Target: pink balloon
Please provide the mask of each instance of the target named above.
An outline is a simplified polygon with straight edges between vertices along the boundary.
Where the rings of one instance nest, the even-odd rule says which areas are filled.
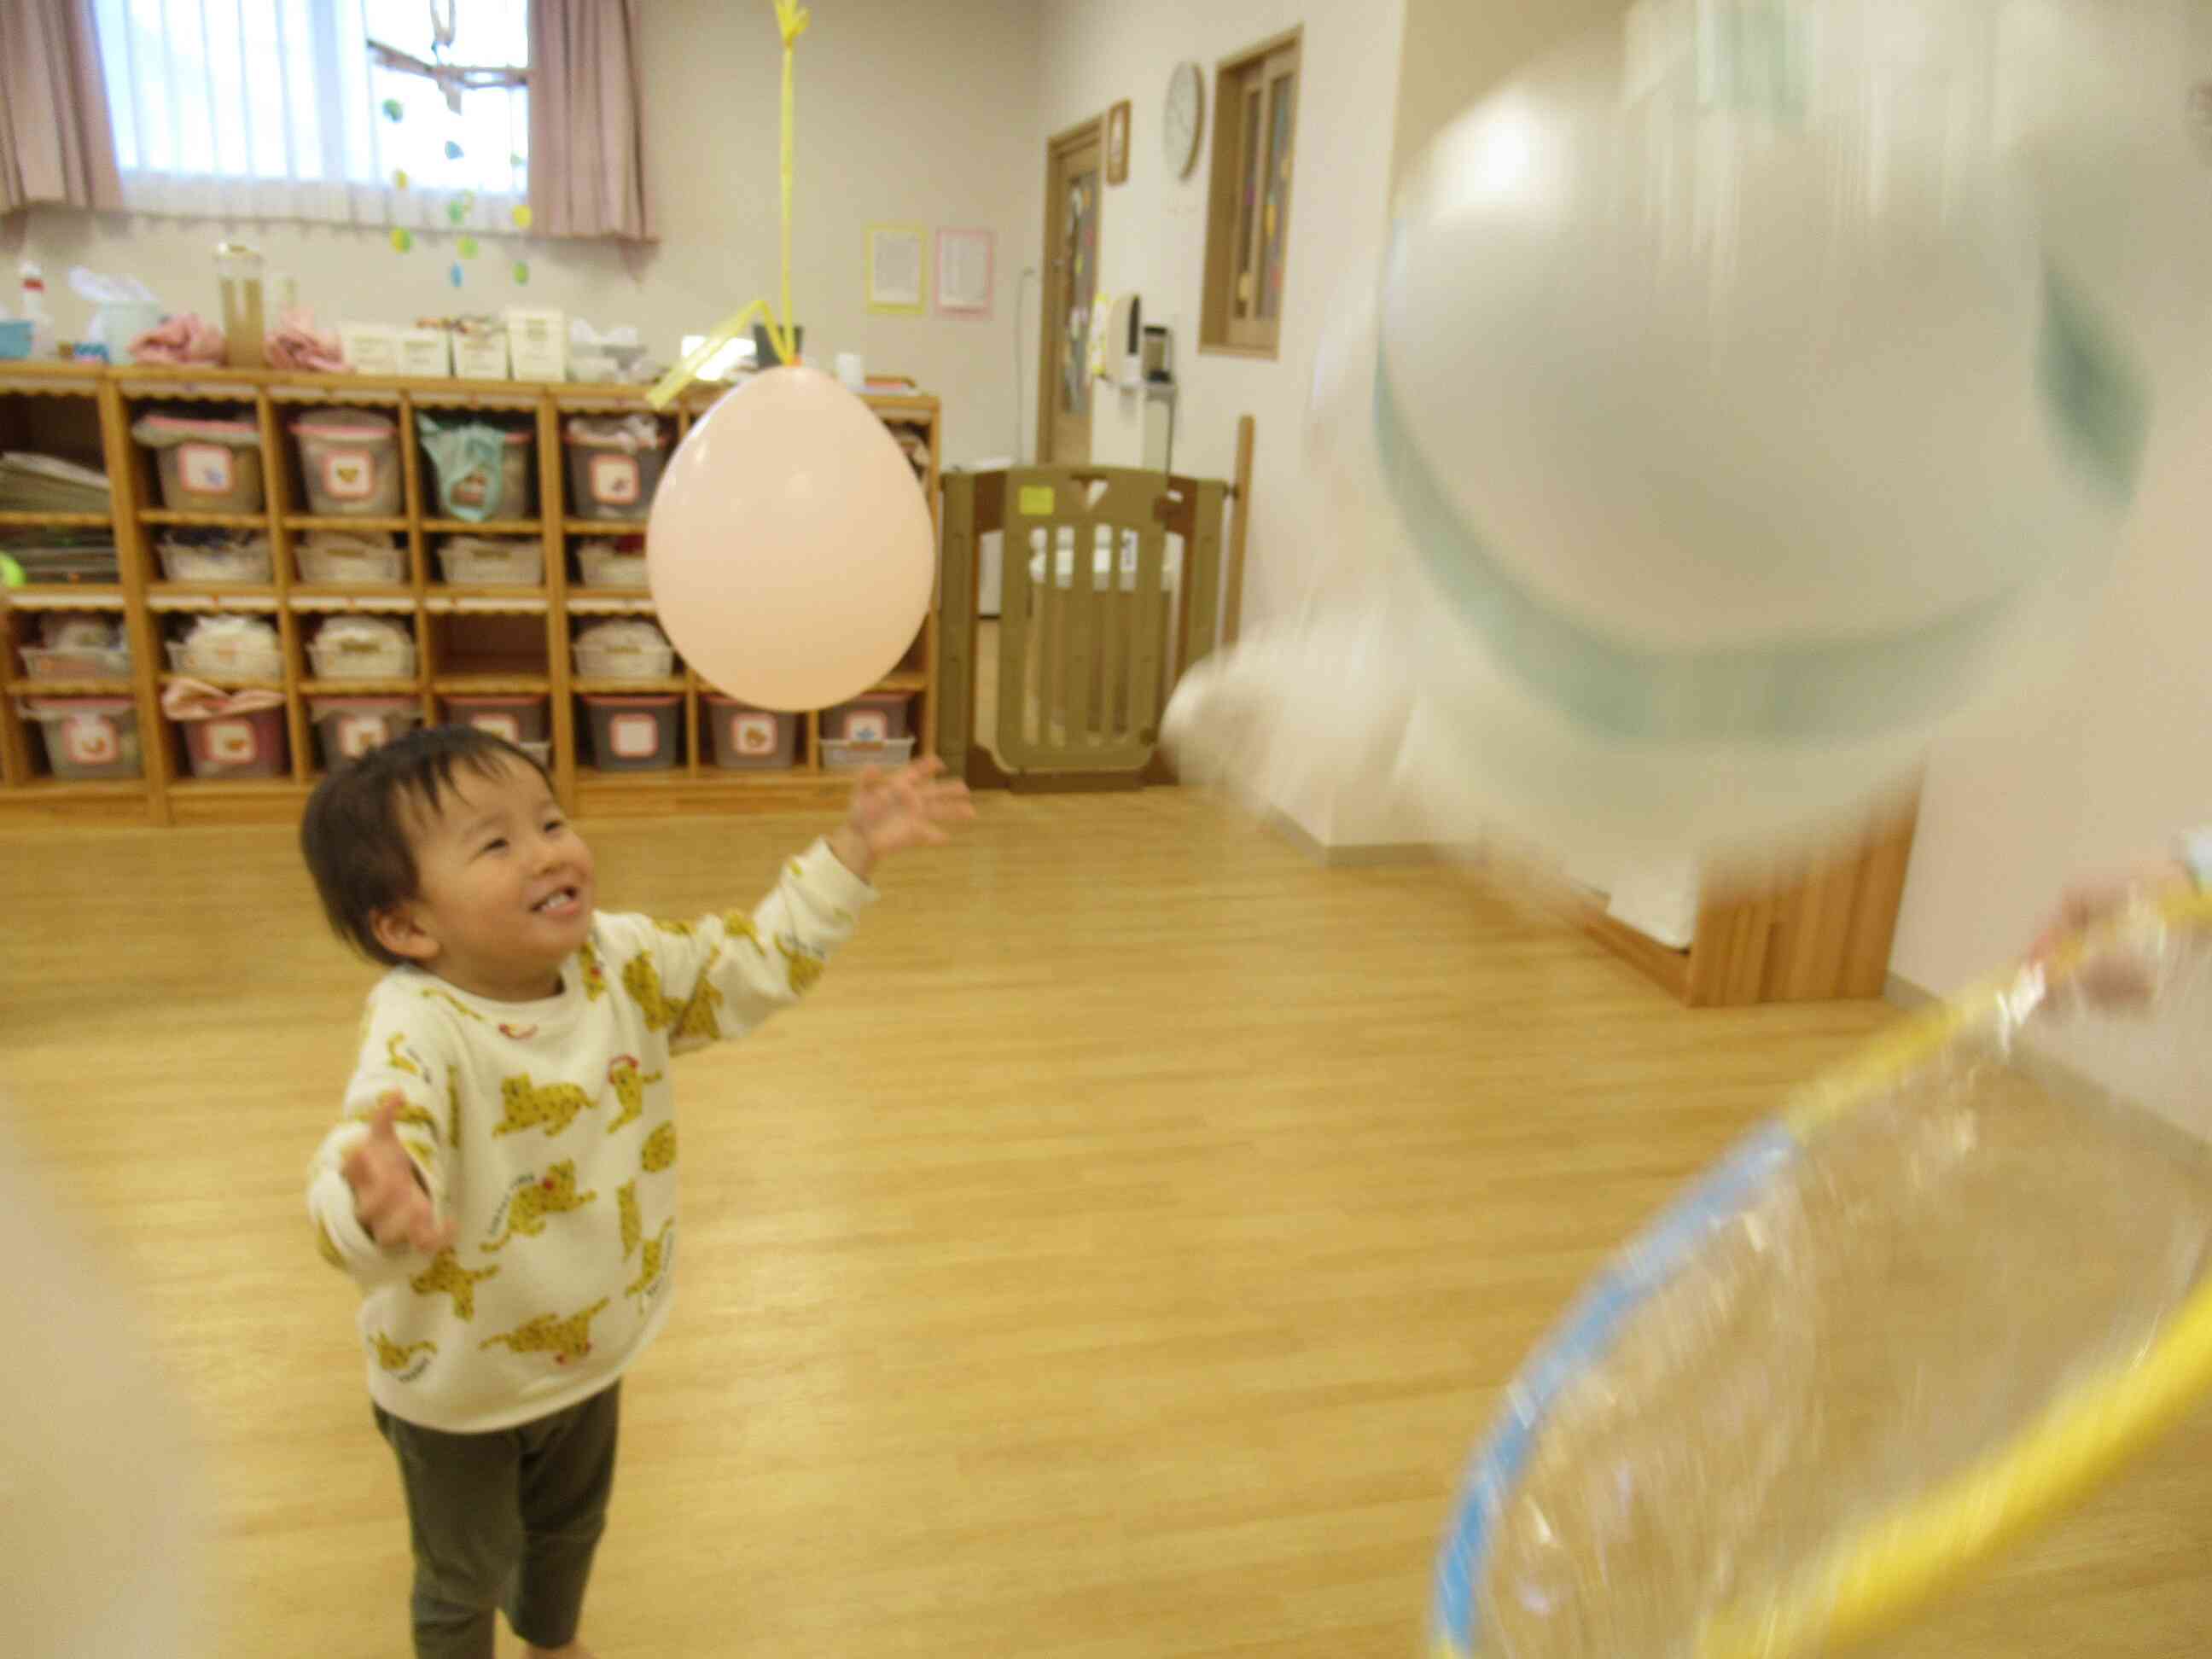
[[[928,505],[907,456],[866,403],[818,370],[797,366],[768,371],[720,399],[693,428],[670,461],[657,490],[647,529],[647,571],[662,626],[689,665],[727,695],[766,709],[799,711],[826,708],[866,691],[896,667],[924,624],[934,583],[934,536]]]

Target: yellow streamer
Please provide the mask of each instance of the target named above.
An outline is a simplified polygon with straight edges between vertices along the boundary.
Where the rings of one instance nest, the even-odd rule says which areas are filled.
[[[795,142],[795,46],[811,22],[811,12],[797,0],[773,0],[783,46],[781,97],[781,315],[769,301],[758,301],[724,319],[655,385],[646,399],[655,410],[664,409],[691,383],[717,352],[750,326],[756,318],[765,318],[779,357],[787,364],[796,362],[797,353],[789,320],[793,316],[791,254]]]

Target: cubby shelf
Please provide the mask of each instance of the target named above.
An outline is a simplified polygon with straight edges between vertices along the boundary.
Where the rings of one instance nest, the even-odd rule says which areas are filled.
[[[574,632],[601,617],[653,614],[649,592],[583,587],[572,556],[575,541],[641,535],[644,521],[591,519],[574,511],[560,434],[568,416],[646,410],[644,387],[394,380],[231,370],[8,364],[0,378],[0,431],[11,448],[43,450],[106,469],[113,487],[111,514],[0,514],[0,529],[113,529],[120,580],[7,590],[0,607],[0,820],[251,823],[292,819],[322,769],[313,707],[319,698],[412,697],[429,720],[452,696],[541,696],[548,699],[550,764],[563,801],[583,813],[780,811],[836,799],[848,781],[821,768],[818,719],[804,718],[796,764],[784,770],[723,770],[714,766],[705,704],[713,689],[687,671],[644,684],[576,677],[569,649]],[[538,516],[475,522],[439,516],[434,474],[418,440],[416,410],[473,405],[535,420]],[[165,507],[154,457],[131,436],[131,421],[167,400],[230,413],[257,425],[265,501],[257,513],[196,513]],[[404,511],[386,517],[345,517],[309,511],[290,417],[318,403],[372,403],[397,422]],[[187,677],[228,691],[271,691],[283,697],[288,769],[276,778],[192,777],[178,726],[161,712],[163,690]],[[38,723],[19,706],[27,696],[131,696],[145,769],[140,780],[77,781],[52,775]],[[121,611],[131,650],[131,678],[38,682],[20,677],[19,645],[35,641],[41,612],[73,609]],[[216,611],[258,615],[279,630],[284,672],[273,679],[180,675],[173,670],[163,640],[180,618]],[[681,697],[678,763],[664,771],[599,770],[592,764],[586,697],[629,694]],[[380,615],[409,625],[417,649],[414,672],[391,678],[317,678],[307,644],[328,617]],[[165,581],[156,544],[183,529],[242,530],[269,539],[272,580],[243,586]],[[358,588],[301,580],[295,550],[309,533],[325,531],[370,532],[404,550],[405,580]],[[450,586],[441,580],[437,544],[457,534],[537,538],[544,550],[544,580],[527,587]],[[938,636],[933,611],[904,662],[876,689],[915,698],[912,726],[927,753],[934,731]],[[941,410],[933,397],[870,397],[884,422],[926,441],[917,468],[934,517],[939,510]],[[722,390],[700,385],[661,414],[677,442]]]

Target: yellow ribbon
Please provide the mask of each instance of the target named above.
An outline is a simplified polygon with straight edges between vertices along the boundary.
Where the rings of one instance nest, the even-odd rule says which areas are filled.
[[[765,318],[779,357],[787,365],[796,361],[795,343],[788,323],[793,314],[791,252],[795,142],[795,46],[811,23],[811,13],[799,0],[772,0],[783,46],[781,100],[781,313],[763,299],[725,319],[654,386],[646,399],[653,409],[664,409],[691,383],[718,351],[750,326],[756,318]]]

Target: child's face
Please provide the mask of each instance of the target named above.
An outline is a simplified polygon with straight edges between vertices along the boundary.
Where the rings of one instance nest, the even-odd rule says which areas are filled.
[[[418,896],[379,920],[379,935],[388,946],[461,988],[496,1000],[530,1000],[554,994],[559,988],[558,968],[588,937],[595,902],[594,868],[590,849],[569,825],[543,777],[533,768],[513,763],[488,775],[463,770],[434,811],[418,805],[410,815],[410,834],[419,876]]]

